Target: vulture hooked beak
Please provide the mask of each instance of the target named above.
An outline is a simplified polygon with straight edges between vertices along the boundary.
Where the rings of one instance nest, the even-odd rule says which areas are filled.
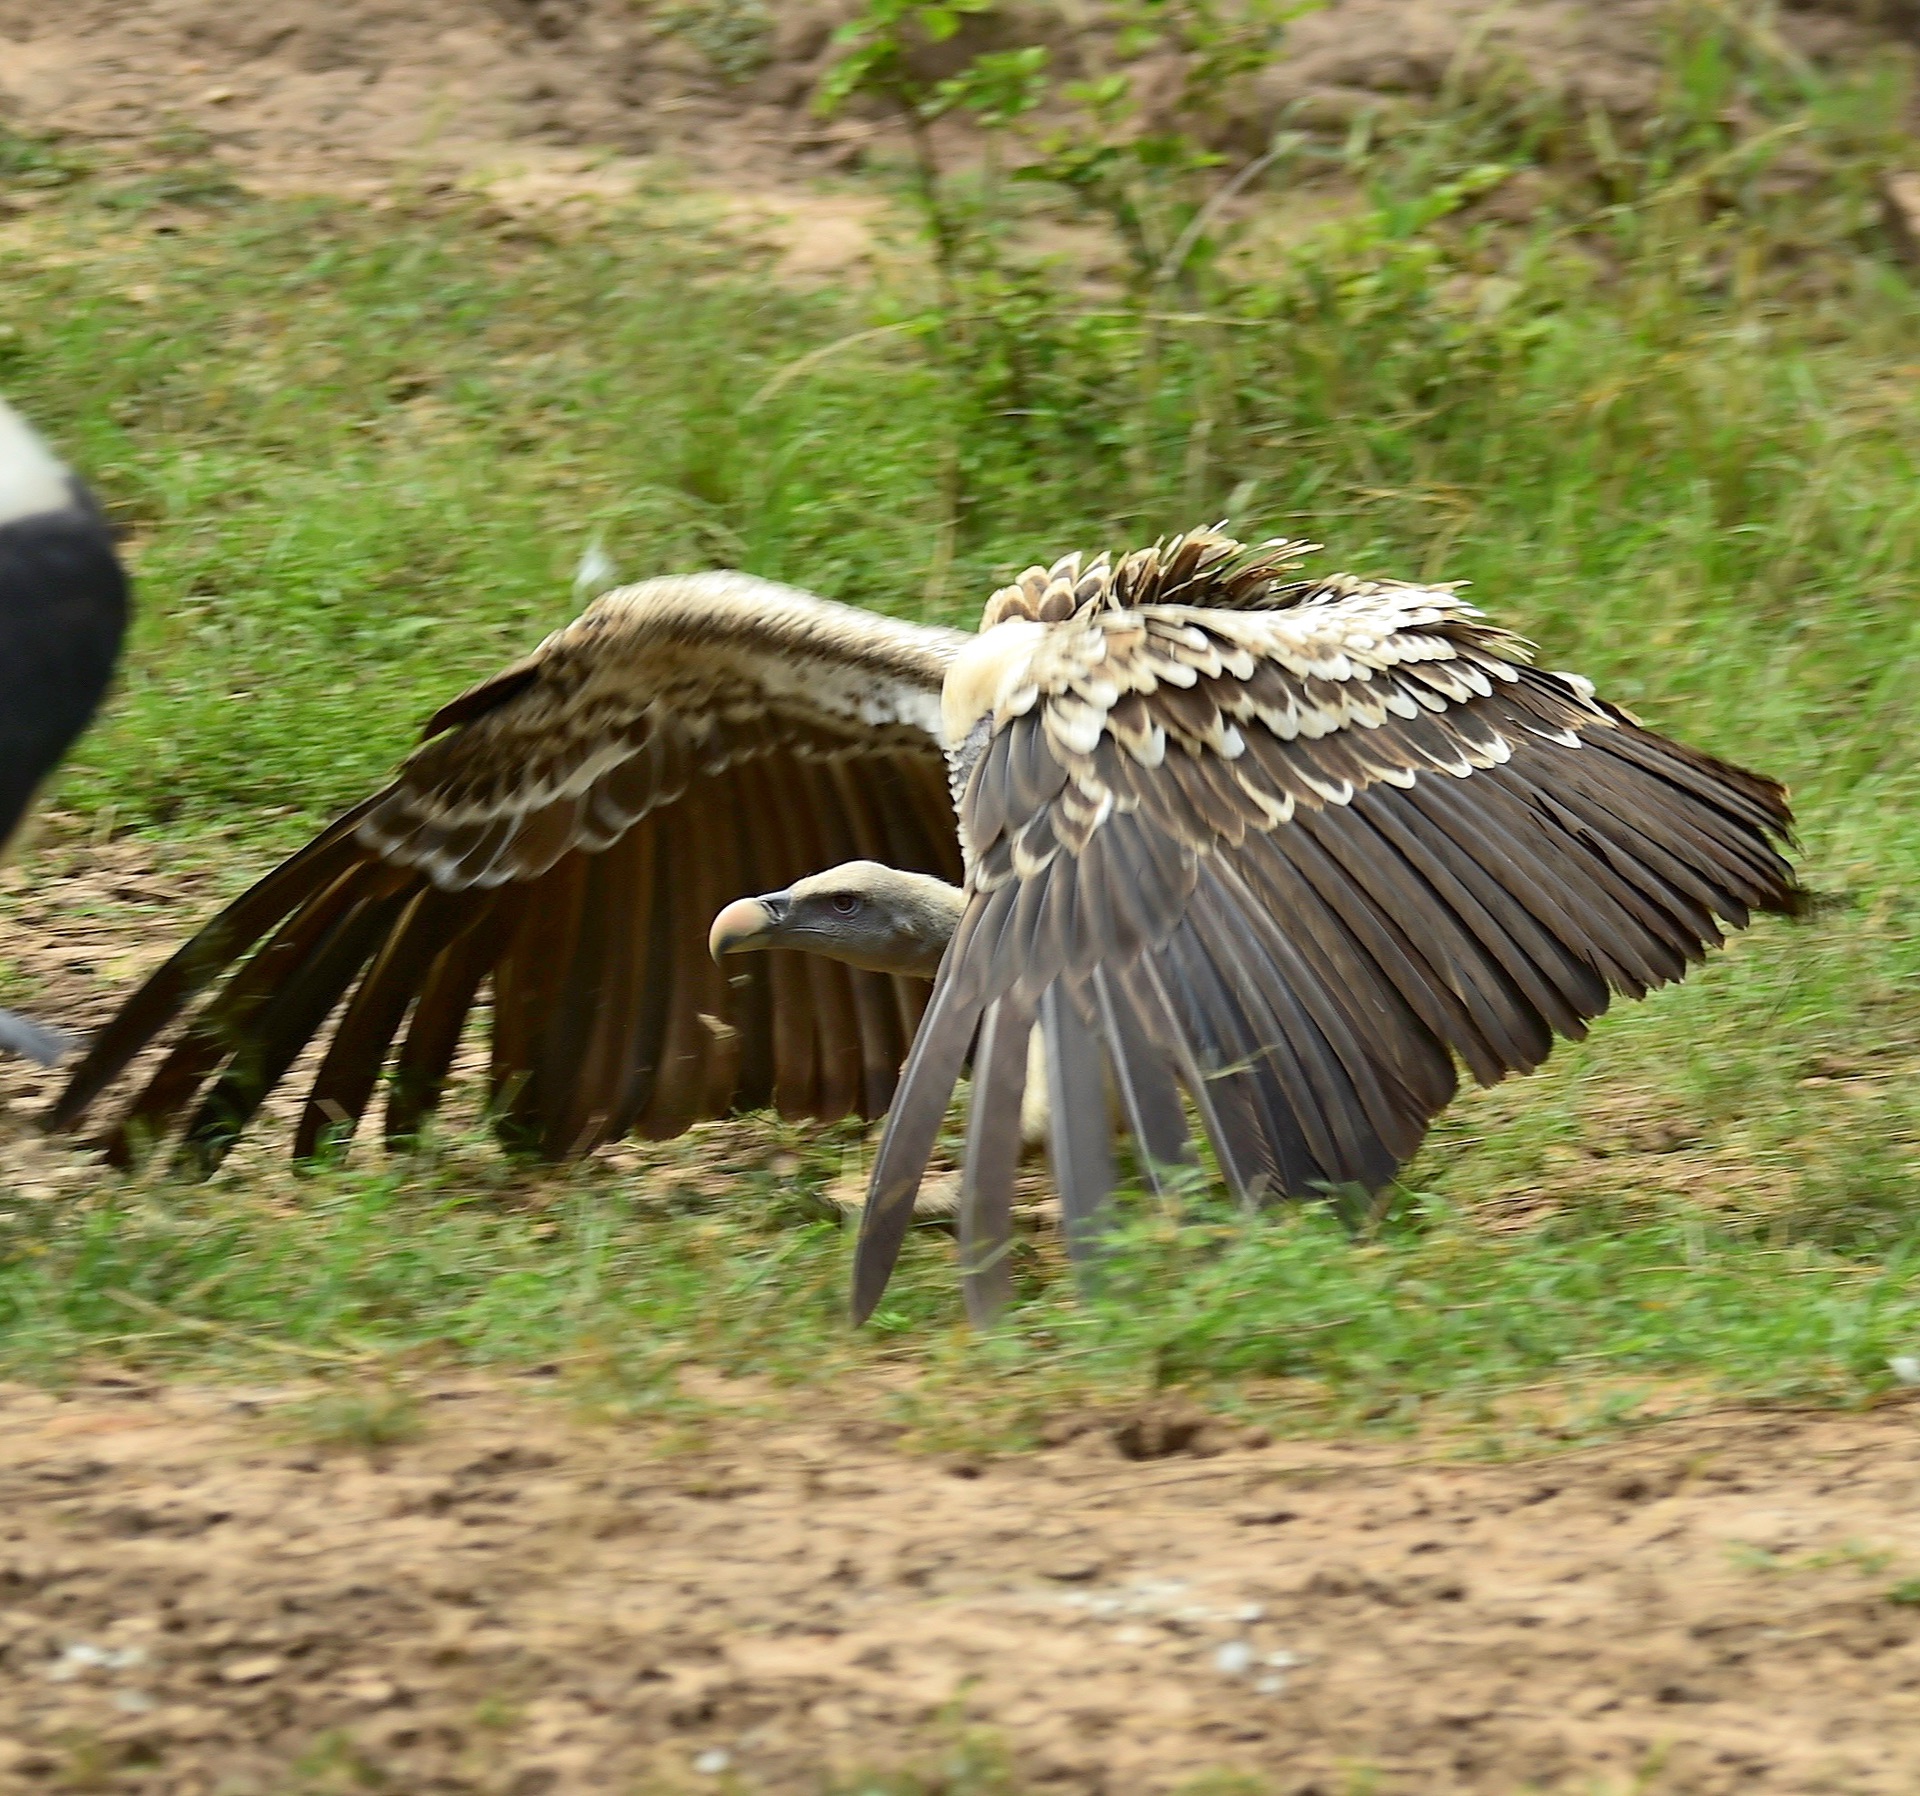
[[[780,946],[779,931],[790,906],[786,893],[773,893],[765,896],[739,899],[726,906],[713,921],[709,937],[709,950],[716,963],[730,953]]]
[[[932,980],[965,904],[961,889],[937,878],[866,861],[854,861],[798,880],[786,889],[735,901],[720,912],[711,926],[708,945],[714,958],[749,950],[790,949],[812,953],[859,969]]]

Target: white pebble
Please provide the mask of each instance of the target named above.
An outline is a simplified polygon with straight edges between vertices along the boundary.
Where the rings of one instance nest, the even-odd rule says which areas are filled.
[[[146,1657],[145,1650],[137,1646],[113,1649],[86,1642],[75,1642],[68,1645],[46,1671],[46,1675],[51,1681],[62,1682],[71,1681],[90,1669],[126,1669],[143,1663]]]
[[[1887,1361],[1888,1368],[1900,1384],[1911,1386],[1920,1385],[1920,1356],[1910,1355],[1896,1355]]]
[[[1264,1605],[1259,1603],[1249,1603],[1241,1606],[1237,1612],[1237,1619],[1244,1623],[1256,1623],[1263,1619],[1266,1613]]]
[[[731,1763],[731,1756],[725,1749],[709,1749],[698,1755],[693,1761],[692,1768],[698,1775],[716,1776],[726,1771]]]
[[[1254,1686],[1257,1693],[1264,1695],[1277,1695],[1285,1690],[1285,1679],[1275,1674],[1269,1674],[1258,1679]]]
[[[1234,1677],[1243,1675],[1252,1667],[1254,1656],[1252,1649],[1248,1643],[1242,1640],[1232,1640],[1221,1645],[1216,1651],[1214,1657],[1215,1669],[1223,1675]]]

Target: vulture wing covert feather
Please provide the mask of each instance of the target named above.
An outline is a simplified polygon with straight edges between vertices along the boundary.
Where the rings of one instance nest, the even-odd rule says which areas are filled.
[[[1616,992],[1637,997],[1676,977],[1753,911],[1792,909],[1796,887],[1779,851],[1790,821],[1781,787],[1647,731],[1573,675],[1539,671],[1522,641],[1489,625],[1455,589],[1353,580],[1289,581],[1286,543],[1251,551],[1203,531],[1111,566],[1071,558],[1000,593],[947,682],[947,731],[974,759],[960,807],[968,900],[912,1053],[874,1168],[855,1273],[855,1315],[870,1314],[889,1276],[939,1123],[970,1045],[1042,1021],[1051,1091],[1055,1176],[1071,1229],[1081,1237],[1112,1180],[1104,1131],[1084,1127],[1088,1093],[1105,1086],[1152,1164],[1183,1156],[1183,1087],[1234,1190],[1248,1201],[1386,1184],[1455,1091],[1457,1061],[1484,1084],[1539,1065],[1556,1036],[1579,1037]],[[989,1127],[973,1127],[962,1199],[969,1307],[983,1316],[1003,1294],[1010,1156]],[[1027,1064],[1012,1053],[992,1057],[993,1101],[1018,1110]]]
[[[491,1088],[503,1131],[555,1158],[631,1132],[668,1137],[700,1119],[771,1104],[789,1116],[876,1116],[886,1108],[926,996],[926,985],[787,952],[724,976],[704,951],[710,919],[731,897],[860,855],[958,881],[960,861],[937,710],[944,672],[966,635],[889,619],[736,573],[665,578],[605,595],[528,657],[443,708],[393,781],[229,906],[145,983],[95,1041],[49,1120],[66,1128],[185,1010],[188,1021],[108,1138],[118,1159],[184,1123],[183,1153],[210,1170],[300,1054],[338,1013],[295,1135],[300,1156],[357,1124],[385,1073],[388,1140],[410,1138],[436,1103],[481,987],[492,988]]]

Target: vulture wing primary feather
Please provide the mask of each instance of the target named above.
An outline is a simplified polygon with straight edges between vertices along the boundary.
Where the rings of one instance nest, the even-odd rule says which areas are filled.
[[[1007,1038],[1042,1026],[1057,1181],[1073,1239],[1084,1242],[1113,1181],[1107,1134],[1082,1126],[1091,1093],[1111,1091],[1151,1170],[1183,1156],[1183,1091],[1232,1189],[1248,1202],[1386,1184],[1456,1089],[1456,1062],[1484,1084],[1539,1065],[1557,1036],[1579,1038],[1616,993],[1636,998],[1675,978],[1756,910],[1792,910],[1797,888],[1781,852],[1791,820],[1781,787],[1647,730],[1574,675],[1539,670],[1526,644],[1489,624],[1454,588],[1292,575],[1298,543],[1245,548],[1214,532],[1197,532],[1113,563],[1071,557],[998,593],[944,683],[944,728],[966,771],[958,818],[969,869],[957,924],[878,1149],[856,1257],[853,1309],[864,1320],[881,1299],[957,1077],[973,1053],[975,1102],[962,1185],[963,1280],[977,1320],[1002,1302],[1014,1153],[1006,1132],[1029,1069]]]
[[[130,610],[128,586],[105,518],[89,492],[12,408],[0,399],[0,854],[17,837],[36,793],[92,718],[110,683]],[[66,1049],[59,1033],[0,1009],[0,1048],[52,1064]]]
[[[927,994],[926,981],[779,952],[728,979],[705,952],[709,923],[730,897],[858,858],[956,883],[962,872],[938,717],[941,681],[966,635],[898,622],[741,574],[665,578],[605,595],[530,655],[446,705],[388,787],[354,808],[216,916],[136,991],[93,1043],[49,1117],[50,1127],[70,1128],[148,1046],[186,1019],[106,1138],[116,1162],[178,1132],[182,1163],[210,1172],[310,1042],[326,1039],[293,1142],[302,1157],[357,1126],[384,1078],[387,1141],[412,1139],[439,1099],[470,1013],[491,988],[491,1098],[504,1135],[551,1158],[571,1157],[628,1132],[671,1137],[699,1119],[770,1105],[792,1117],[878,1116],[887,1106]]]

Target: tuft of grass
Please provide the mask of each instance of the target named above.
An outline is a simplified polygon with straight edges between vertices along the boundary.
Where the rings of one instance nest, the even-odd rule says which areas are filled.
[[[1021,1796],[1027,1785],[1017,1777],[1004,1744],[989,1730],[962,1726],[955,1717],[947,1717],[943,1729],[952,1736],[946,1744],[928,1755],[925,1764],[862,1774],[834,1786],[831,1796]]]
[[[699,51],[722,81],[736,85],[752,79],[774,59],[775,15],[764,0],[656,0],[651,12],[661,29],[683,39]]]
[[[0,193],[61,187],[89,172],[89,160],[53,140],[0,126]]]
[[[406,1392],[386,1382],[359,1382],[325,1390],[305,1402],[276,1411],[276,1423],[290,1438],[334,1450],[353,1450],[375,1457],[381,1450],[416,1439],[424,1429],[417,1402]]]
[[[1024,1796],[1033,1786],[1018,1774],[1006,1746],[993,1730],[965,1725],[957,1713],[942,1714],[935,1731],[949,1735],[945,1743],[922,1753],[916,1762],[891,1769],[865,1772],[833,1781],[826,1796]],[[1266,1796],[1273,1787],[1267,1779],[1238,1771],[1214,1771],[1181,1781],[1170,1796]],[[1364,1788],[1358,1781],[1349,1780],[1344,1795]]]
[[[779,1172],[710,1141],[689,1184],[664,1163],[642,1178],[601,1166],[512,1185],[472,1177],[480,1153],[297,1177],[253,1167],[204,1187],[115,1182],[80,1197],[16,1205],[0,1217],[0,1369],[49,1380],[104,1350],[153,1370],[211,1363],[342,1374],[348,1395],[324,1397],[309,1419],[345,1444],[368,1446],[390,1411],[361,1400],[387,1376],[451,1363],[546,1370],[599,1411],[685,1419],[711,1399],[679,1376],[695,1364],[743,1381],[743,1402],[870,1402],[929,1450],[1030,1444],[1053,1415],[1182,1388],[1270,1428],[1476,1428],[1518,1443],[1565,1440],[1725,1396],[1798,1403],[1867,1403],[1892,1387],[1885,1362],[1920,1331],[1920,1298],[1909,1259],[1858,1260],[1684,1217],[1625,1226],[1573,1213],[1509,1234],[1432,1200],[1374,1241],[1358,1245],[1322,1211],[1258,1221],[1223,1212],[1167,1216],[1140,1202],[1089,1297],[1076,1295],[1050,1237],[1021,1241],[1021,1305],[992,1336],[969,1334],[956,1310],[948,1235],[917,1230],[877,1325],[857,1335],[844,1325],[849,1237],[833,1223],[795,1220],[795,1184],[827,1171]]]
[[[1867,1575],[1876,1575],[1888,1570],[1897,1556],[1893,1550],[1873,1547],[1856,1540],[1848,1540],[1831,1547],[1787,1558],[1769,1550],[1738,1543],[1729,1550],[1734,1562],[1745,1569],[1772,1575],[1820,1572],[1841,1569],[1852,1569]]]
[[[293,1796],[357,1796],[358,1792],[377,1791],[389,1786],[387,1775],[344,1730],[333,1730],[320,1736],[290,1767]]]
[[[148,1363],[552,1364],[582,1389],[640,1411],[688,1408],[678,1369],[693,1363],[815,1393],[861,1379],[918,1439],[1028,1440],[1048,1410],[1184,1386],[1283,1427],[1459,1421],[1511,1440],[1620,1425],[1673,1399],[1870,1403],[1920,1336],[1913,1197],[1920,1168],[1920,410],[1920,299],[1875,222],[1897,92],[1780,68],[1689,12],[1662,120],[1625,145],[1491,87],[1299,163],[1297,180],[1353,201],[1155,329],[1158,381],[1142,400],[1139,324],[1043,266],[1006,292],[1000,337],[1019,351],[962,407],[899,324],[924,315],[924,291],[785,292],[751,254],[663,224],[652,200],[594,222],[506,220],[463,200],[365,205],[172,194],[164,233],[115,200],[122,174],[74,171],[0,236],[7,386],[99,484],[139,576],[140,614],[122,691],[65,776],[61,800],[90,826],[144,832],[177,857],[224,857],[233,886],[382,777],[422,715],[568,617],[580,547],[598,537],[628,577],[729,562],[887,611],[964,620],[1009,572],[1072,547],[1135,542],[1232,509],[1237,528],[1327,540],[1328,561],[1370,572],[1470,579],[1487,607],[1658,725],[1793,784],[1819,909],[1802,925],[1763,923],[1680,988],[1612,1016],[1532,1079],[1461,1099],[1390,1203],[1353,1236],[1319,1211],[1252,1221],[1200,1205],[1177,1217],[1136,1198],[1095,1294],[1076,1297],[1051,1240],[1022,1243],[1020,1308],[987,1340],[960,1329],[946,1237],[917,1236],[874,1329],[844,1329],[845,1240],[816,1199],[850,1142],[745,1124],[539,1176],[450,1130],[435,1153],[389,1164],[362,1147],[343,1166],[296,1180],[257,1150],[208,1187],[85,1175],[59,1200],[0,1201],[0,1368],[47,1377],[101,1350]],[[1530,167],[1552,195],[1527,223],[1485,213],[1479,200]],[[946,536],[956,439],[970,502]]]

